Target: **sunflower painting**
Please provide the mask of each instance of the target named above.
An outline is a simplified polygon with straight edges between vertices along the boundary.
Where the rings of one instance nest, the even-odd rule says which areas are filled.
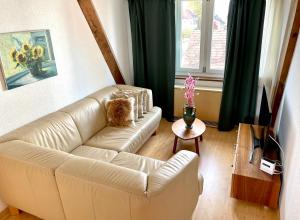
[[[12,89],[18,87],[57,75],[57,72],[55,60],[53,52],[51,39],[49,30],[40,30],[38,31],[29,31],[0,34],[0,64],[2,76],[2,84],[7,89]]]

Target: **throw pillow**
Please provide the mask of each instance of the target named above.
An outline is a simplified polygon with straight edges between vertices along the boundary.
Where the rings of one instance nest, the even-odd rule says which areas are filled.
[[[144,114],[150,111],[149,99],[150,99],[147,89],[142,88],[138,87],[136,87],[128,85],[116,85],[117,88],[121,91],[133,91],[141,93],[142,99],[142,104],[140,101],[139,105],[140,103],[139,109],[141,114],[141,110],[143,114]],[[141,99],[140,97],[140,99],[139,102]]]
[[[139,116],[138,111],[138,109],[139,105],[138,107],[139,102],[138,97],[138,93],[136,92],[129,92],[117,91],[112,94],[112,99],[121,98],[128,98],[133,97],[134,99],[134,117],[135,121],[138,121]]]
[[[106,100],[105,107],[106,107],[108,124],[110,126],[127,126],[134,125],[134,98],[131,97],[127,99],[125,98],[119,98],[107,101]]]
[[[142,90],[143,96],[143,112],[144,114],[147,113],[149,108],[148,107],[149,99],[148,94],[146,89],[144,89]]]
[[[138,118],[142,118],[143,116],[143,95],[142,91],[136,90],[127,90],[123,89],[118,91],[120,92],[118,93],[122,93],[125,95],[123,96],[128,96],[128,94],[133,94],[137,95],[137,108]]]

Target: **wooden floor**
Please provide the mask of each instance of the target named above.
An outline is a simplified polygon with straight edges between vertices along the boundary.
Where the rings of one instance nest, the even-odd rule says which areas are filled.
[[[234,155],[233,146],[236,142],[237,136],[237,130],[229,132],[221,132],[214,128],[209,128],[209,126],[203,136],[203,141],[200,145],[200,159],[199,172],[204,176],[204,187],[203,194],[199,197],[199,201],[195,211],[193,220],[275,220],[279,219],[279,215],[278,211],[270,209],[254,204],[230,198],[231,177],[233,156]],[[172,123],[162,120],[161,124],[156,136],[152,137],[143,147],[138,153],[139,154],[163,160],[166,160],[173,155],[172,152],[174,137],[171,130]],[[178,150],[183,149],[194,151],[194,140],[189,141],[179,141],[178,146]]]
[[[279,211],[266,208],[255,204],[237,200],[229,197],[230,189],[233,154],[233,146],[236,142],[237,132],[236,130],[229,132],[220,132],[214,128],[208,128],[204,134],[204,139],[200,146],[200,157],[199,172],[204,176],[204,189],[203,194],[199,197],[199,201],[192,220],[275,220],[279,219]],[[162,120],[156,135],[150,138],[146,144],[141,149],[138,154],[147,156],[163,160],[166,160],[172,156],[172,149],[174,138],[171,129],[172,123]],[[194,151],[194,141],[178,141],[178,149],[186,149]],[[8,220],[35,220],[38,219],[25,213],[23,213],[18,217],[9,217]]]

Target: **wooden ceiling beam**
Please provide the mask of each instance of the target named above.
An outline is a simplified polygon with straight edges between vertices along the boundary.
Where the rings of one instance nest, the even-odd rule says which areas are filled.
[[[300,23],[300,0],[298,0],[295,15],[294,17],[291,32],[288,41],[287,49],[284,58],[283,64],[277,84],[272,109],[272,127],[274,127],[279,109],[280,105],[283,95],[287,78],[288,76],[289,70],[292,60],[299,33]]]
[[[98,45],[109,68],[114,79],[117,84],[125,84],[125,81],[120,70],[115,58],[106,35],[103,27],[92,2],[92,0],[78,0],[78,3],[84,15],[91,30]]]

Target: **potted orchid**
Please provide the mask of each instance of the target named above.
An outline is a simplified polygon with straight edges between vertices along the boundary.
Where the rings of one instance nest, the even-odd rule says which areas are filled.
[[[192,128],[193,121],[194,123],[196,116],[196,109],[194,103],[194,98],[196,82],[196,79],[195,79],[189,74],[187,78],[185,80],[185,84],[184,82],[185,89],[184,98],[185,98],[187,102],[184,107],[183,112],[183,120],[185,121],[187,130]]]

